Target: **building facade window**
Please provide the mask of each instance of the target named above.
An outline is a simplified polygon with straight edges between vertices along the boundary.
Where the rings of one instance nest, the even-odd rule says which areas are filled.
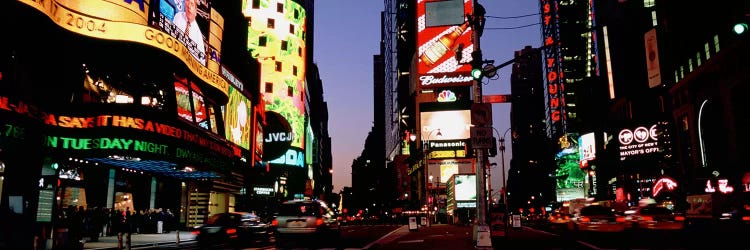
[[[696,66],[700,66],[702,62],[701,59],[701,54],[702,53],[698,52],[696,54]]]
[[[294,89],[290,86],[288,86],[287,89],[287,94],[289,97],[293,97],[294,93]]]
[[[709,43],[705,43],[704,46],[704,51],[706,59],[707,60],[709,60],[711,58],[710,47]]]
[[[685,74],[684,68],[685,68],[684,66],[680,66],[679,71],[679,73],[680,79],[684,78]]]
[[[714,35],[714,39],[713,40],[715,48],[715,53],[718,53],[720,50],[720,46],[719,37],[718,35]]]
[[[267,28],[272,29],[276,28],[275,27],[275,19],[269,18],[267,21]]]
[[[265,85],[265,93],[273,93],[273,83],[269,82],[266,82]]]

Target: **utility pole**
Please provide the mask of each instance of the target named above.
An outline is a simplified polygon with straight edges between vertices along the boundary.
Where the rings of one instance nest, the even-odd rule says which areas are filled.
[[[477,249],[492,249],[492,244],[490,238],[490,230],[487,221],[487,203],[485,167],[487,159],[486,149],[474,149],[476,157],[476,164],[477,168],[476,173],[477,213],[476,219],[477,221],[475,230],[477,233],[477,238],[476,245]],[[483,61],[480,43],[480,39],[484,24],[484,19],[485,9],[479,4],[477,0],[474,0],[474,13],[470,18],[471,26],[473,30],[473,42],[475,50],[472,54],[472,63],[474,68],[480,68]],[[481,76],[474,80],[474,103],[482,103],[482,78]]]

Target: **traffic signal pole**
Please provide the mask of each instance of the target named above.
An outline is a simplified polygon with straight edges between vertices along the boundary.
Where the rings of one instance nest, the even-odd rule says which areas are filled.
[[[475,231],[477,235],[476,245],[477,249],[492,249],[492,245],[490,237],[490,228],[487,222],[487,205],[486,182],[485,170],[487,159],[486,149],[474,149],[476,158],[476,177],[477,181],[476,186],[477,200],[476,204],[477,212],[476,220],[477,220]],[[474,0],[474,12],[470,19],[473,31],[473,44],[476,49],[472,54],[472,66],[481,68],[482,60],[482,56],[480,42],[480,38],[483,27],[485,10],[476,0]],[[475,78],[473,86],[474,88],[474,103],[482,103],[482,76]]]

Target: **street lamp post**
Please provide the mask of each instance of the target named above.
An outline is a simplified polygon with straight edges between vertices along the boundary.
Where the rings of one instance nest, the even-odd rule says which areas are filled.
[[[430,149],[428,148],[431,137],[434,132],[436,136],[443,136],[439,127],[435,129],[431,130],[427,133],[426,140],[425,139],[423,145],[424,165],[423,163],[424,171],[424,199],[425,203],[424,207],[428,209],[426,211],[429,216],[430,210],[430,205],[431,205],[428,201],[428,184],[432,179],[428,180],[428,177],[431,178],[433,177],[429,173],[429,163],[428,165]],[[434,187],[433,190],[434,193]]]
[[[502,187],[501,189],[502,193],[501,197],[503,201],[505,213],[505,221],[504,226],[505,235],[507,238],[508,232],[508,224],[510,221],[506,218],[509,218],[509,206],[507,198],[506,178],[505,175],[505,159],[504,155],[505,147],[505,137],[510,130],[511,132],[511,128],[507,128],[504,132],[500,137],[499,140],[500,143],[499,148],[501,155],[501,171]],[[500,136],[499,132],[493,127],[493,130]]]
[[[499,148],[501,152],[501,171],[502,177],[501,175],[503,185],[502,190],[503,188],[503,192],[502,196],[504,204],[506,217],[507,219],[509,214],[508,207],[509,207],[507,197],[507,193],[505,173],[505,159],[504,155],[505,147],[504,143],[505,141],[505,137],[506,133],[512,129],[508,128],[504,133],[502,137],[499,140],[500,143]],[[507,237],[508,233],[508,223],[510,222],[506,219],[505,224],[504,222],[505,228],[505,237]]]
[[[433,184],[432,193],[432,200],[430,210],[434,211],[434,219],[433,221],[436,225],[438,221],[438,215],[437,217],[438,212],[439,204],[437,201],[438,193],[437,195],[438,190],[435,188],[439,187],[439,178],[436,177],[432,175],[429,175],[429,182]]]

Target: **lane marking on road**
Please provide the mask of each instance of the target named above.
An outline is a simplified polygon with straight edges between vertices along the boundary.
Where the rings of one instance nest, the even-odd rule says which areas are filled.
[[[406,241],[398,241],[398,243],[421,243],[425,241],[423,240],[410,240]]]
[[[394,235],[398,233],[404,234],[409,231],[408,230],[408,225],[404,225],[394,230],[383,236],[377,240],[372,242],[364,247],[363,249],[369,249],[375,245],[376,244],[384,244],[390,242],[386,240],[386,238],[392,235]],[[390,240],[391,241],[394,239]]]

